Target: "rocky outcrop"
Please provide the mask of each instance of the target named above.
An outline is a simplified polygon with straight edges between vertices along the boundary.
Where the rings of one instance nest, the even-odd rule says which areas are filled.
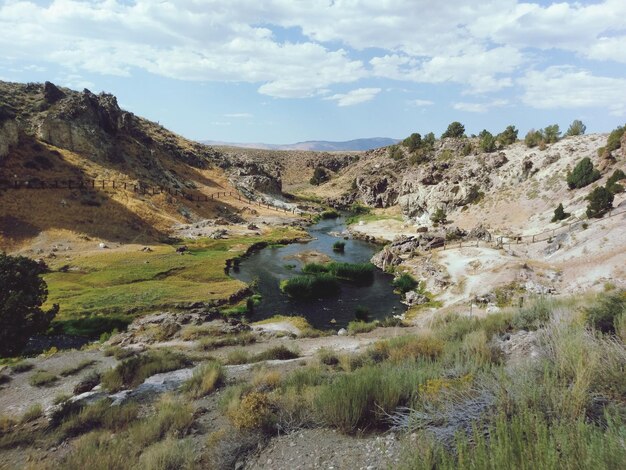
[[[0,161],[8,154],[11,147],[17,145],[19,137],[18,128],[17,124],[15,120],[10,119],[2,122],[0,120]]]
[[[388,207],[396,204],[398,196],[397,181],[393,175],[385,174],[381,175],[373,174],[368,174],[357,177],[355,182],[361,201],[366,204],[373,207]]]

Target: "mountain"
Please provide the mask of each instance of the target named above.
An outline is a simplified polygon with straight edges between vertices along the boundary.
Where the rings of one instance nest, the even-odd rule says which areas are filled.
[[[364,138],[345,141],[307,141],[290,144],[241,143],[235,143],[216,141],[201,141],[201,143],[214,146],[226,146],[248,148],[272,150],[297,150],[320,151],[364,151],[392,145],[400,140],[383,137],[375,137],[373,138]]]

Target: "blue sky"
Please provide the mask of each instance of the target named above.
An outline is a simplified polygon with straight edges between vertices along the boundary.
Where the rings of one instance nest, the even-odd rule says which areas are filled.
[[[589,132],[604,132],[626,122],[626,0],[558,3],[508,0],[461,1],[343,0],[181,0],[177,1],[117,0],[85,1],[63,0],[36,1],[0,0],[0,79],[23,82],[48,80],[67,87],[114,93],[123,108],[160,123],[189,138],[244,142],[288,143],[306,140],[344,140],[373,136],[403,137],[413,132],[440,134],[452,120],[463,121],[469,134],[485,128],[495,133],[514,123],[522,132],[557,122],[564,130],[573,119],[583,119]]]

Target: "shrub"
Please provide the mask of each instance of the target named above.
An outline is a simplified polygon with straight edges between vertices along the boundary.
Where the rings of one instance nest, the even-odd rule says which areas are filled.
[[[137,386],[142,383],[145,379],[155,374],[179,369],[190,366],[191,362],[182,354],[164,350],[158,351],[150,351],[140,356],[132,357],[123,361],[114,368],[109,370],[102,375],[102,384],[104,388],[112,392],[115,392],[125,388],[132,388]]]
[[[524,143],[528,148],[532,148],[537,146],[544,142],[544,136],[541,130],[537,130],[531,129],[527,133],[524,139]]]
[[[619,126],[610,133],[607,139],[607,144],[605,150],[608,154],[620,148],[621,146],[621,139],[626,131],[626,125],[624,126]]]
[[[558,124],[554,124],[546,127],[543,132],[545,143],[555,143],[559,140],[561,132],[560,132]]]
[[[199,349],[206,351],[210,351],[216,349],[227,346],[236,346],[234,345],[244,346],[256,342],[256,336],[250,332],[242,332],[244,333],[230,334],[222,336],[202,338],[199,342]]]
[[[38,370],[30,377],[29,382],[32,386],[36,386],[38,387],[51,385],[53,383],[58,380],[57,376],[47,371],[43,370]]]
[[[602,295],[596,300],[595,304],[589,307],[585,311],[586,322],[595,329],[604,333],[616,333],[616,324],[620,321],[622,316],[626,314],[626,293],[622,291],[607,295]]]
[[[433,223],[438,224],[443,224],[447,222],[447,216],[446,211],[442,208],[438,208],[431,216],[430,218]]]
[[[236,365],[245,364],[251,362],[249,353],[243,349],[238,349],[228,353],[226,358],[225,363],[231,365]]]
[[[527,330],[537,330],[546,324],[550,318],[552,312],[555,307],[555,303],[545,298],[540,298],[533,303],[532,305],[521,310],[513,317],[512,323],[515,328]]]
[[[387,354],[387,359],[393,363],[400,363],[409,360],[426,359],[433,360],[441,356],[444,350],[444,341],[434,335],[425,333],[415,336],[404,336],[390,340],[380,346],[380,351]]]
[[[584,134],[586,130],[586,126],[582,121],[578,120],[574,120],[570,125],[566,133],[566,136],[575,136],[582,135]]]
[[[560,203],[555,210],[553,218],[552,217],[551,222],[556,222],[567,219],[571,216],[571,214],[564,211],[563,205],[564,204]]]
[[[60,372],[60,375],[65,377],[76,374],[86,368],[93,365],[98,361],[92,360],[84,360],[79,363],[73,366],[68,367],[64,369]]]
[[[413,152],[420,148],[420,147],[422,143],[421,135],[418,133],[413,133],[403,141],[402,144],[407,147],[409,152]]]
[[[626,174],[621,170],[619,169],[614,171],[614,172],[608,179],[605,186],[607,190],[613,194],[616,194],[624,192],[624,187],[617,182],[626,178]]]
[[[139,406],[135,403],[131,402],[120,406],[112,406],[110,399],[103,399],[92,405],[85,406],[81,405],[70,407],[69,411],[57,425],[60,425],[59,431],[62,436],[66,438],[80,435],[96,429],[106,429],[112,431],[118,431],[126,428],[136,421],[139,411]]]
[[[390,158],[397,161],[398,160],[402,159],[404,157],[404,153],[400,147],[400,146],[396,145],[393,145],[388,148],[388,153]]]
[[[337,241],[333,244],[332,248],[333,252],[340,253],[344,253],[345,251],[345,247],[346,243],[342,241]]]
[[[15,257],[0,253],[0,306],[0,357],[15,355],[22,350],[30,336],[44,331],[58,312],[58,305],[54,305],[51,309],[45,311],[41,309],[41,305],[46,301],[48,293],[47,286],[44,280],[40,277],[45,268],[37,262],[21,256]]]
[[[464,133],[465,133],[465,129],[464,125],[457,121],[454,121],[448,125],[446,131],[442,134],[441,138],[458,138],[463,137]]]
[[[335,350],[323,347],[317,351],[317,355],[321,364],[332,366],[339,364],[339,358]]]
[[[419,284],[417,280],[407,273],[403,273],[392,281],[392,284],[395,289],[402,294],[404,294],[416,288]]]
[[[323,220],[331,219],[335,219],[339,217],[341,215],[336,210],[332,209],[328,209],[328,210],[323,211],[320,216]]]
[[[586,198],[589,202],[586,211],[587,218],[600,218],[605,214],[612,209],[612,206],[614,195],[604,187],[601,186],[594,189]]]
[[[319,185],[327,181],[328,181],[329,177],[328,173],[326,169],[320,166],[317,166],[314,170],[313,176],[312,176],[310,180],[310,184],[315,185]]]
[[[572,189],[584,187],[601,178],[601,176],[598,170],[594,168],[593,164],[589,158],[585,157],[578,163],[572,172],[568,173],[566,180],[569,188]]]
[[[279,345],[271,348],[267,350],[257,354],[253,357],[254,361],[252,362],[257,362],[267,360],[288,360],[298,358],[299,354],[283,345]]]
[[[304,265],[303,270],[302,268],[303,273],[310,274],[315,274],[328,273],[329,269],[327,265],[316,263],[308,263]]]
[[[487,130],[483,130],[479,135],[480,138],[479,143],[480,149],[484,152],[490,153],[496,150],[496,140],[494,136]]]
[[[156,405],[156,414],[142,421],[130,428],[130,435],[131,439],[134,443],[142,448],[154,443],[162,439],[167,436],[180,437],[186,435],[189,431],[194,420],[193,411],[191,405],[176,399],[168,395],[163,395]]]
[[[510,145],[516,142],[518,137],[518,130],[513,125],[509,125],[502,133],[498,134],[497,139],[501,145],[505,146]]]
[[[314,275],[297,276],[282,282],[280,286],[282,291],[290,297],[294,298],[307,299],[333,296],[338,294],[340,290],[339,284],[334,275],[322,273]]]
[[[349,335],[353,335],[370,332],[374,330],[377,326],[377,322],[367,323],[363,321],[350,321],[347,326],[347,330]]]
[[[245,395],[235,404],[229,405],[229,416],[235,427],[239,429],[269,429],[273,421],[272,404],[269,396],[265,393],[253,391]]]
[[[19,361],[10,367],[13,373],[21,373],[26,372],[32,369],[35,366],[31,363],[26,361]]]
[[[212,361],[198,367],[194,372],[192,377],[183,384],[182,389],[185,392],[193,398],[200,398],[209,394],[224,382],[225,377],[225,373],[224,369],[220,363]]]

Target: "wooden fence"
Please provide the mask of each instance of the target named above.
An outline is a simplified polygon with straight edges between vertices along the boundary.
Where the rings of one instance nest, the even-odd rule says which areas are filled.
[[[59,189],[101,190],[110,189],[118,191],[132,191],[137,194],[151,196],[166,194],[176,197],[181,197],[192,202],[209,202],[224,198],[234,198],[248,205],[269,209],[285,213],[300,213],[299,209],[281,207],[247,198],[237,191],[216,191],[207,194],[198,190],[194,192],[178,188],[146,184],[142,182],[134,182],[103,179],[81,179],[77,180],[67,179],[54,179],[44,180],[40,179],[22,180],[0,181],[0,189],[16,190],[29,189],[35,190],[48,189]]]

